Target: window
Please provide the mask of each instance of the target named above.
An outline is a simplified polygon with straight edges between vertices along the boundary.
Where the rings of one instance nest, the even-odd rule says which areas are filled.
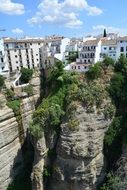
[[[15,58],[17,58],[17,55],[15,55]]]
[[[80,66],[78,66],[78,69],[80,69]]]
[[[120,41],[120,43],[123,43],[123,41]]]
[[[126,59],[127,57],[127,52],[126,54]]]
[[[84,70],[85,69],[88,67],[84,66]]]
[[[40,43],[37,44],[40,45]]]
[[[126,46],[126,50],[127,52],[127,48]]]
[[[18,63],[18,61],[15,62]]]
[[[105,50],[108,48],[104,47],[104,51]]]
[[[29,44],[32,46],[32,43]]]
[[[112,47],[109,47],[109,50],[112,50]]]
[[[76,70],[76,65],[75,68]]]
[[[124,52],[124,47],[121,47],[120,50],[120,52]]]
[[[3,58],[1,58],[1,62],[3,62]]]
[[[38,56],[38,54],[35,55]]]
[[[39,60],[37,59],[36,59],[37,61]]]

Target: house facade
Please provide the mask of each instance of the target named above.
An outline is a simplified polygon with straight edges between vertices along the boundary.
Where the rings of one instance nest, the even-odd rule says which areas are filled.
[[[4,39],[4,45],[5,57],[8,67],[10,73],[14,71],[18,71],[19,70],[23,67],[30,68],[34,68],[39,67],[40,62],[40,58],[39,49],[43,46],[44,40],[38,39],[19,39],[21,40],[13,39],[6,39],[8,38]]]

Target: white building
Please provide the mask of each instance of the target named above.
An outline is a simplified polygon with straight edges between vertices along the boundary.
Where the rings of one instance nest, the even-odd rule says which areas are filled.
[[[65,61],[66,58],[65,57],[66,46],[70,43],[70,39],[69,38],[65,38],[61,40],[60,48],[60,52],[59,53],[55,53],[54,56],[55,58],[61,61]]]
[[[100,60],[101,46],[101,40],[95,39],[97,40],[90,40],[86,41],[83,43],[81,51],[79,53],[79,57],[76,61],[77,64],[81,64],[81,63],[83,64],[90,65],[95,63],[99,61]]]
[[[2,39],[0,39],[0,74],[5,75],[7,74],[9,70],[8,69],[6,60],[5,56],[4,45],[4,40]]]
[[[126,58],[127,56],[127,36],[123,36],[125,37],[119,37],[117,43],[117,55],[116,59],[117,59],[121,56],[120,55],[124,54]]]
[[[43,46],[44,40],[40,39],[14,39],[6,38],[5,37],[4,42],[5,58],[8,65],[9,71],[10,72],[16,71],[21,69],[23,67],[30,68],[34,68],[39,67],[40,62],[40,58],[39,49]]]
[[[55,60],[54,59],[54,53],[51,53],[50,47],[49,47],[48,43],[44,43],[44,46],[40,48],[40,52],[39,50],[40,56],[40,68],[41,68],[45,69],[50,67],[54,65]]]
[[[111,58],[115,61],[116,61],[117,57],[117,40],[116,39],[112,40],[110,40],[103,38],[102,40],[101,51],[100,60],[104,58],[104,56],[107,56]]]

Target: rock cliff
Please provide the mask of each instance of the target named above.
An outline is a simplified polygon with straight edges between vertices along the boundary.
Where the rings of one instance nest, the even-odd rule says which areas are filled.
[[[27,130],[32,117],[32,114],[39,99],[40,95],[40,79],[38,73],[32,78],[31,83],[32,87],[33,85],[33,95],[29,97],[25,97],[21,98],[21,103],[20,107],[21,115],[21,122],[20,122],[22,126],[19,126],[19,122],[17,122],[16,118],[12,109],[11,109],[6,105],[7,101],[4,95],[0,93],[0,190],[6,190],[8,186],[15,177],[19,172],[23,165],[23,160],[22,149],[21,149],[25,139]]]
[[[77,110],[75,115],[75,119],[78,120],[79,124],[75,129],[71,128],[69,129],[67,122],[61,125],[61,131],[59,140],[57,144],[57,151],[56,149],[57,156],[56,160],[53,166],[53,173],[51,181],[51,184],[49,189],[54,190],[60,189],[61,190],[92,190],[96,189],[98,183],[102,181],[105,175],[105,166],[103,152],[103,145],[104,135],[110,122],[105,120],[103,114],[99,114],[95,113],[88,114],[83,106],[80,105]]]
[[[1,106],[0,113],[0,190],[6,190],[7,187],[11,181],[11,180],[17,173],[21,167],[22,163],[22,155],[20,149],[21,151],[21,146],[19,138],[18,124],[12,110],[6,106],[6,101],[5,97],[1,94],[0,95],[0,102]],[[12,170],[13,167],[13,172],[11,172]],[[17,158],[16,160],[14,159]]]
[[[33,168],[33,175],[32,173],[33,181],[33,190],[41,190],[45,189],[54,190],[92,190],[96,189],[98,184],[104,180],[105,174],[105,164],[103,152],[103,142],[105,133],[111,121],[109,120],[105,120],[103,113],[96,113],[96,111],[93,113],[87,113],[86,109],[83,105],[79,105],[74,115],[74,119],[78,121],[78,126],[74,127],[69,127],[68,120],[64,119],[65,123],[61,124],[61,131],[59,137],[60,138],[56,138],[56,134],[47,134],[51,137],[47,139],[47,135],[43,136],[40,140],[39,146],[36,145],[35,149],[36,151],[36,161]],[[50,176],[45,188],[44,189],[43,179],[44,167],[50,166],[52,169],[52,173]],[[46,154],[46,149],[51,149],[56,147],[56,159],[52,162],[49,156],[48,160]],[[36,178],[34,177],[36,172]]]

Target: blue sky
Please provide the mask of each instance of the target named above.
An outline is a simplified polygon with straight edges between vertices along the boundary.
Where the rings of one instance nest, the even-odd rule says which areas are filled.
[[[74,36],[78,37],[79,36],[84,36],[90,34],[97,34],[102,33],[104,28],[107,28],[108,32],[118,32],[122,35],[127,34],[127,13],[126,9],[127,5],[127,0],[67,0],[0,0],[0,29],[6,29],[5,32],[0,31],[0,37],[7,36],[13,37],[34,36],[43,36],[56,34],[57,35],[63,35],[67,37]]]

